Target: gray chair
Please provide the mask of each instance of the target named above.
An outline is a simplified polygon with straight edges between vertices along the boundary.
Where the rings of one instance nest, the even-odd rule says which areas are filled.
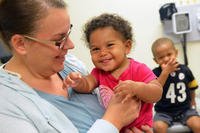
[[[192,133],[192,132],[187,126],[183,125],[180,123],[173,123],[175,124],[168,128],[168,129],[167,133]]]
[[[0,61],[1,63],[5,63],[12,57],[11,53],[7,50],[1,42],[0,43]]]
[[[192,133],[192,131],[186,126],[179,123],[174,123],[174,125],[168,128],[168,133]],[[197,107],[197,111],[200,115],[200,93],[197,93],[196,98],[195,97]]]

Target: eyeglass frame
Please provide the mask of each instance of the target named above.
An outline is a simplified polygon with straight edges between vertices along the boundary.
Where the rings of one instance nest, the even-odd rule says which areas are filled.
[[[68,38],[71,32],[73,26],[71,23],[70,26],[69,30],[61,40],[57,41],[43,40],[41,40],[37,38],[31,37],[27,35],[23,35],[24,37],[30,40],[40,43],[48,45],[51,44],[59,47],[59,49],[63,49],[64,45],[63,41],[64,43]]]

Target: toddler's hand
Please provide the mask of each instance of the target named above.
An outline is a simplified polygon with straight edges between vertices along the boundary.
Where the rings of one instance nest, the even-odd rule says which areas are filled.
[[[79,83],[82,77],[80,73],[76,72],[71,72],[66,78],[64,81],[64,83],[67,88],[70,87],[74,87],[78,86]]]
[[[123,101],[130,97],[137,97],[136,92],[140,85],[139,84],[141,83],[130,80],[126,80],[124,81],[120,81],[118,85],[114,87],[114,91],[116,95],[116,93],[121,93],[125,94],[126,97],[125,97]]]
[[[142,128],[141,130],[135,127],[134,127],[130,129],[125,130],[125,133],[153,133],[152,129],[147,125],[142,125],[141,129]]]

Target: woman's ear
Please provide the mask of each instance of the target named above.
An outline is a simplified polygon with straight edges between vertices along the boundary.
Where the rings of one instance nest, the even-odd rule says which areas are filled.
[[[132,41],[131,40],[127,40],[125,43],[126,50],[126,54],[129,54],[131,50],[132,46]]]
[[[25,39],[22,35],[16,34],[12,36],[11,41],[11,45],[14,51],[16,51],[18,53],[24,55],[22,54],[26,54],[25,43],[24,39],[25,41]]]

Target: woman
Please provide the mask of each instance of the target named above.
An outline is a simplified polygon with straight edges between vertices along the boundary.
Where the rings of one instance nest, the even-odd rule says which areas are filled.
[[[71,71],[82,71],[78,67],[74,66],[74,59],[69,57],[65,63],[65,56],[69,49],[75,48],[69,37],[72,26],[70,23],[70,18],[67,11],[66,5],[63,0],[0,0],[0,29],[1,37],[4,42],[12,51],[12,57],[0,70],[0,132],[8,133],[17,131],[29,133],[36,132],[44,133],[43,132],[55,133],[59,132],[66,133],[87,132],[96,133],[101,132],[116,133],[124,126],[128,124],[138,116],[139,108],[139,103],[135,100],[131,98],[127,99],[125,103],[119,102],[124,98],[123,94],[117,94],[113,97],[107,110],[104,112],[100,105],[97,105],[98,102],[96,96],[91,94],[78,94],[63,85],[63,78]],[[127,110],[123,110],[123,108],[128,108]]]

